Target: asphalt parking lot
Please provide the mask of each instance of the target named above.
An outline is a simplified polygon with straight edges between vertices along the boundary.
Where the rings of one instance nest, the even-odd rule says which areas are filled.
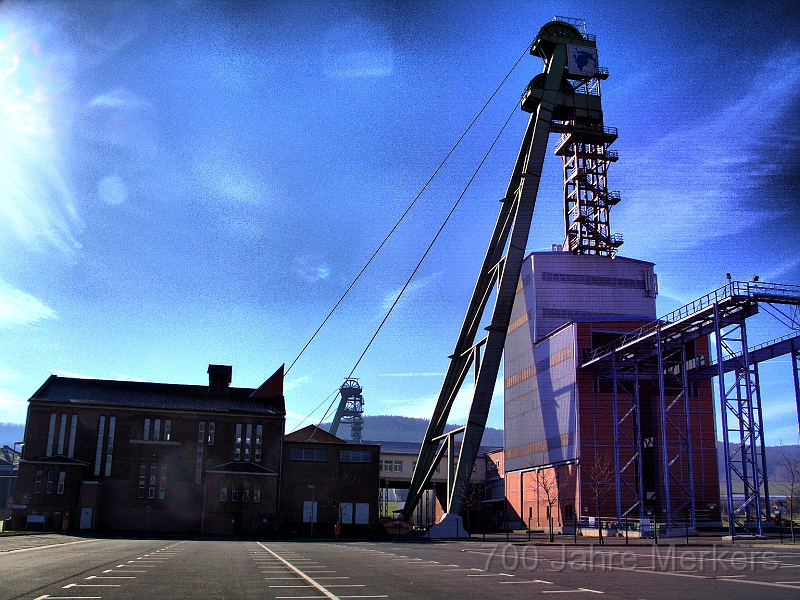
[[[218,598],[229,600],[243,598],[434,598],[438,599],[484,597],[519,598],[584,595],[637,599],[697,598],[800,598],[800,545],[707,543],[654,545],[509,543],[503,540],[421,541],[274,541],[101,539],[51,535],[0,537],[0,571],[3,575],[0,598],[29,600],[62,599]]]

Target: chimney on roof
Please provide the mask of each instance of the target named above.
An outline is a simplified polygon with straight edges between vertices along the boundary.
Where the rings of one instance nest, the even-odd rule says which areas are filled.
[[[217,365],[209,364],[207,372],[209,376],[209,386],[208,393],[211,395],[227,395],[230,384],[232,380],[232,366],[222,365]]]

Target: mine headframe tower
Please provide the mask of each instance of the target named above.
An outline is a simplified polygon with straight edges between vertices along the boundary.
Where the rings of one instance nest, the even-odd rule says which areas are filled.
[[[502,205],[436,405],[422,444],[403,512],[403,519],[409,519],[445,452],[455,444],[455,436],[462,435],[460,452],[448,451],[447,488],[444,504],[447,513],[442,523],[458,521],[447,517],[459,514],[484,430],[501,360],[528,237],[549,137],[551,133],[563,134],[557,150],[562,152],[568,184],[565,188],[567,238],[572,252],[613,254],[616,242],[608,234],[608,209],[618,197],[607,192],[605,177],[608,162],[616,158],[607,147],[616,137],[616,131],[604,128],[599,81],[608,77],[608,72],[598,67],[595,36],[586,33],[584,21],[557,17],[540,29],[529,51],[544,61],[544,71],[533,78],[522,97],[521,108],[531,115]],[[471,367],[474,367],[474,390],[466,425],[445,434],[444,430],[452,405]],[[479,326],[495,285],[497,286],[495,302],[486,336],[475,343]]]
[[[350,437],[354,443],[361,443],[362,439],[363,425],[363,410],[364,400],[362,394],[362,389],[357,379],[348,377],[339,389],[340,397],[339,404],[329,430],[332,435],[337,435],[340,424],[350,424]]]

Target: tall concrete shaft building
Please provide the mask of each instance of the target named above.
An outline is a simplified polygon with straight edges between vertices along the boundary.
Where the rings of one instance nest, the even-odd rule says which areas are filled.
[[[549,504],[557,524],[571,525],[575,516],[611,519],[667,518],[664,500],[669,485],[670,512],[683,511],[691,522],[719,521],[719,492],[712,394],[709,380],[690,386],[687,397],[672,407],[668,419],[663,419],[656,363],[643,366],[635,377],[618,373],[615,378],[581,366],[585,352],[602,346],[656,319],[657,282],[652,263],[619,257],[556,251],[530,254],[524,262],[505,347],[504,387],[506,496],[509,519],[525,525],[543,525]],[[686,343],[687,368],[696,368],[709,359],[708,338]],[[662,460],[664,444],[671,446],[667,478]],[[685,441],[683,425],[688,415],[692,434]],[[688,442],[691,452],[675,452]]]

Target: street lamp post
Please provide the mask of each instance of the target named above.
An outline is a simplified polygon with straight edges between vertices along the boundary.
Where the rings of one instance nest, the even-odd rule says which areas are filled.
[[[4,510],[3,529],[6,530],[6,522],[8,518],[8,503],[10,495],[11,483],[14,471],[14,462],[16,455],[16,450],[17,446],[23,447],[25,443],[21,442],[13,442],[12,454],[10,458],[10,469],[7,487],[7,492],[4,506]]]
[[[314,507],[315,509],[315,502],[314,498],[315,490],[315,486],[309,484],[307,487],[311,490],[312,494],[310,514],[310,537],[314,538],[313,537],[313,532],[315,512]]]

